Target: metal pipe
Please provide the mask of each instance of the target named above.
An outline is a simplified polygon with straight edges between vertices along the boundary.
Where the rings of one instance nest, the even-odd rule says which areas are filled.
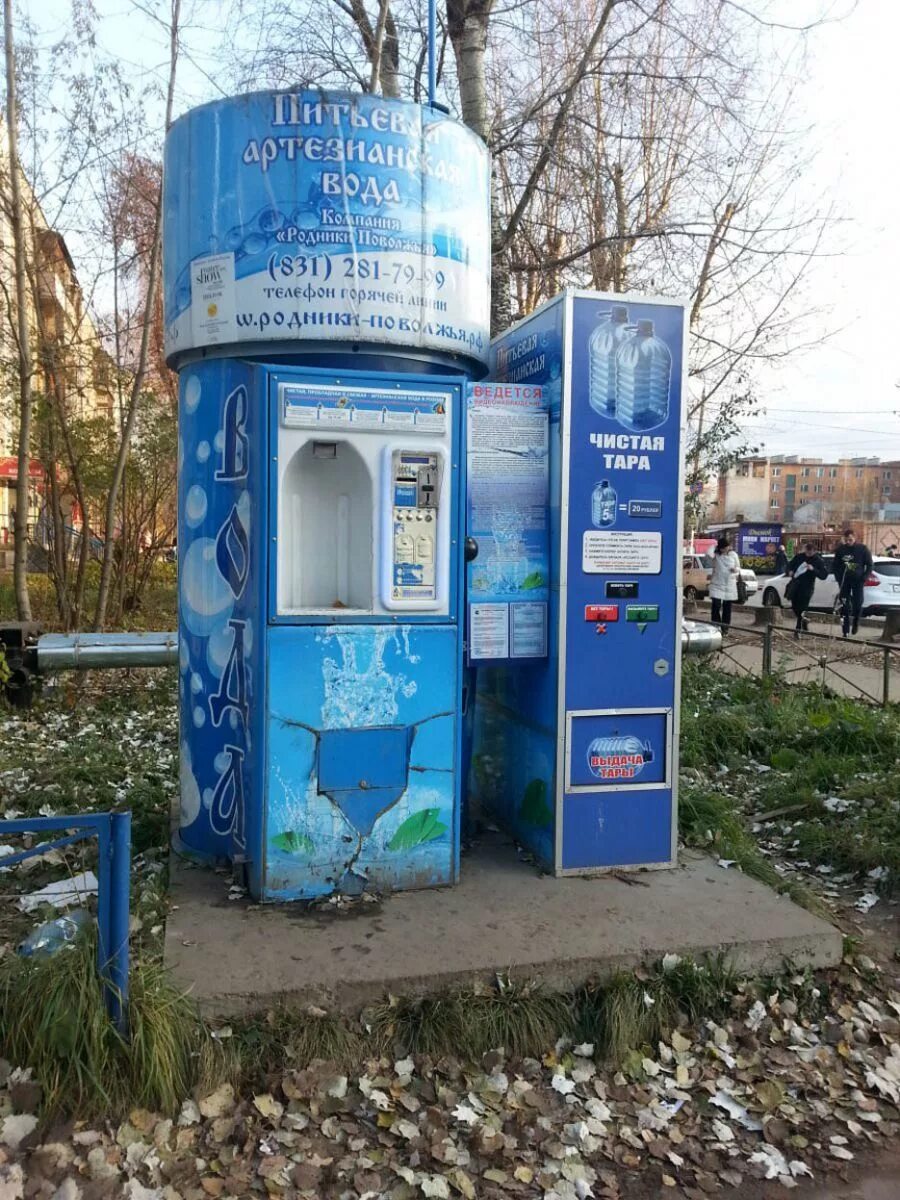
[[[700,655],[714,653],[722,649],[722,633],[720,629],[710,625],[684,620],[682,624],[682,652],[687,655]]]
[[[102,668],[145,667],[160,667],[175,664],[178,660],[178,634],[174,632],[153,632],[149,633],[99,633],[49,634],[40,637],[37,642],[37,673],[45,674],[63,670],[84,670]]]
[[[178,634],[174,632],[152,632],[148,633],[87,633],[42,635],[37,642],[37,670],[40,675],[65,670],[142,667],[160,667],[177,664],[178,658]],[[685,654],[698,655],[713,653],[722,648],[722,632],[714,626],[685,620],[682,626],[682,649]]]
[[[427,50],[428,62],[427,66],[428,74],[428,102],[431,107],[435,104],[436,86],[436,0],[428,0],[428,35]]]

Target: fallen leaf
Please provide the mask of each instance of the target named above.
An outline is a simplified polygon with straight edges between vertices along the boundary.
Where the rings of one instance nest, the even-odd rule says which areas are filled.
[[[37,1117],[27,1114],[6,1116],[0,1123],[0,1141],[14,1151],[18,1149],[22,1141],[30,1135],[38,1125]]]
[[[233,1086],[229,1083],[225,1083],[199,1102],[199,1111],[202,1116],[208,1119],[228,1115],[235,1108],[235,1095]],[[182,1114],[184,1114],[188,1101],[182,1107]],[[180,1118],[179,1124],[183,1123]]]
[[[776,1111],[784,1097],[784,1089],[778,1081],[773,1079],[761,1081],[756,1087],[756,1096],[763,1109],[767,1112]]]
[[[449,1200],[450,1195],[448,1181],[440,1175],[430,1175],[422,1178],[419,1185],[422,1192],[426,1197],[436,1198],[436,1200]]]
[[[266,1093],[254,1096],[253,1104],[256,1109],[262,1116],[277,1122],[283,1114],[284,1110],[284,1106],[279,1102],[269,1093]]]
[[[552,1076],[551,1085],[555,1091],[563,1095],[567,1095],[571,1093],[575,1090],[575,1083],[562,1074],[558,1073]]]

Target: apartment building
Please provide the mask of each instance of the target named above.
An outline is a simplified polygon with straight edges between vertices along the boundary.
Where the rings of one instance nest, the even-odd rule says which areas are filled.
[[[64,237],[50,228],[26,178],[21,183],[26,219],[26,261],[31,348],[34,368],[33,388],[36,398],[52,395],[65,406],[66,415],[75,423],[93,419],[112,424],[114,420],[114,365],[103,347],[101,336],[88,310]],[[5,151],[6,133],[0,116],[0,218],[0,552],[12,542],[18,472],[18,366],[12,226],[9,217],[9,165]],[[40,445],[40,425],[37,421],[31,450],[28,525],[32,534],[37,527],[43,505],[48,467],[55,470],[67,519],[77,529],[83,517],[68,494],[64,469],[48,461],[47,447]]]
[[[726,472],[720,474],[715,498],[710,505],[709,520],[721,522],[737,519],[778,522],[788,525],[801,525],[805,528],[839,526],[847,522],[872,520],[885,505],[900,502],[900,461],[881,461],[878,457],[840,459],[836,462],[801,456],[778,455],[742,459]]]

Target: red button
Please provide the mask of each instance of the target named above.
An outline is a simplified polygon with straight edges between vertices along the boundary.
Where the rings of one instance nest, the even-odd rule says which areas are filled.
[[[591,622],[617,622],[619,618],[619,605],[610,605],[596,604],[585,606],[585,620]]]

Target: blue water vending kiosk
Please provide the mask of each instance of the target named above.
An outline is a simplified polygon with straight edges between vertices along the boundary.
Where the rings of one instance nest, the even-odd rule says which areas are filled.
[[[478,471],[476,447],[470,440],[469,487],[470,528],[480,552],[469,568],[468,620],[470,661],[478,677],[470,781],[473,795],[559,876],[618,868],[669,866],[675,862],[678,717],[681,648],[682,412],[686,325],[683,303],[568,290],[493,342],[489,385],[474,385],[470,405],[490,404],[491,443],[509,443],[506,468]],[[529,449],[520,437],[524,413],[532,425]],[[542,406],[549,430],[538,432]],[[542,488],[550,499],[541,509]]]
[[[489,166],[481,141],[437,109],[369,96],[280,91],[240,97],[195,109],[174,124],[167,138],[164,201],[166,330],[169,361],[179,369],[179,628],[181,729],[181,846],[199,856],[242,864],[254,898],[278,900],[450,884],[457,878],[460,840],[465,466],[463,431],[466,381],[486,372],[489,295]]]

